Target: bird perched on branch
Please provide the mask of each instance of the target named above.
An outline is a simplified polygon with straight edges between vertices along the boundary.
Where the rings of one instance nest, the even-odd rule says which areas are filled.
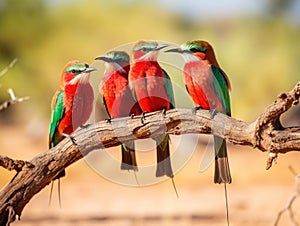
[[[208,42],[200,40],[193,41],[189,41],[180,46],[182,47],[168,50],[165,52],[174,52],[181,53],[185,61],[183,72],[184,83],[188,92],[197,108],[198,107],[202,109],[211,110],[213,114],[216,112],[220,112],[229,116],[231,115],[229,91],[230,87],[229,79],[225,73],[220,67],[216,59],[214,51],[212,47]],[[214,136],[215,162],[215,170],[214,183],[230,183],[232,182],[228,160],[227,153],[226,141],[218,136]]]
[[[52,111],[49,132],[49,148],[53,148],[55,146],[62,140],[67,137],[79,127],[85,123],[90,117],[93,107],[94,95],[92,87],[89,82],[89,77],[91,72],[97,70],[91,67],[87,64],[79,61],[69,61],[64,67],[61,76],[60,85],[53,97],[51,105]],[[61,205],[60,196],[60,178],[65,176],[65,170],[62,170],[54,179],[54,180],[58,179],[59,202]],[[50,204],[53,186],[53,181],[52,183],[50,197]],[[73,142],[75,141],[71,138]]]
[[[157,61],[159,51],[167,46],[166,44],[160,44],[155,41],[147,41],[141,40],[136,43],[133,48],[132,55],[134,62],[130,69],[129,80],[132,91],[143,113],[161,110],[164,112],[167,110],[175,108],[175,104],[173,90],[169,75],[163,70]],[[157,163],[156,176],[160,177],[165,175],[171,178],[173,183],[173,171],[171,166],[169,144],[169,135],[161,135],[153,138],[156,142],[157,156]]]
[[[101,81],[101,87],[100,91],[104,105],[110,118],[115,118],[141,114],[141,110],[138,104],[134,98],[131,92],[128,82],[128,75],[130,68],[130,61],[129,56],[126,52],[122,51],[111,51],[100,57],[97,57],[96,60],[101,60],[105,62],[105,71]],[[122,159],[121,170],[131,170],[138,171],[135,152],[135,148],[134,141],[129,141],[121,145]]]
[[[176,52],[182,54],[185,62],[183,72],[184,83],[188,92],[196,106],[195,111],[199,108],[203,109],[210,110],[213,117],[218,111],[231,117],[230,98],[229,94],[230,88],[230,83],[228,78],[224,71],[220,67],[216,59],[213,47],[208,42],[201,40],[194,40],[192,41],[188,41],[180,46],[182,47],[168,50],[165,52]],[[217,183],[224,183],[227,215],[227,222],[229,226],[228,210],[228,206],[226,184],[232,182],[227,153],[226,140],[218,136],[214,136],[215,165],[214,182]]]

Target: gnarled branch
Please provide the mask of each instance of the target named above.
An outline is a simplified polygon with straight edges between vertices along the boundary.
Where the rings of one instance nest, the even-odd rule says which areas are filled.
[[[31,163],[26,161],[20,160],[15,160],[5,156],[0,155],[0,166],[10,171],[14,170],[18,172],[22,170],[22,168],[26,166],[27,167],[31,168],[34,167]]]
[[[1,226],[14,221],[16,217],[21,215],[23,209],[33,196],[47,185],[64,169],[95,149],[111,147],[129,140],[146,138],[165,133],[176,135],[193,133],[200,134],[214,134],[224,138],[232,143],[240,145],[249,145],[257,148],[263,151],[268,151],[272,154],[269,160],[270,165],[276,157],[278,153],[284,153],[292,151],[300,151],[300,127],[286,128],[282,127],[279,120],[280,115],[299,102],[300,90],[300,81],[292,91],[280,95],[261,115],[256,121],[250,124],[227,116],[223,114],[219,113],[212,117],[209,111],[201,110],[194,114],[192,110],[182,109],[176,109],[167,111],[165,116],[160,112],[154,112],[147,114],[143,124],[140,117],[115,119],[110,123],[101,121],[75,131],[72,135],[78,145],[74,145],[70,139],[65,139],[55,147],[34,157],[30,162],[35,167],[31,168],[26,166],[0,191],[0,218]]]

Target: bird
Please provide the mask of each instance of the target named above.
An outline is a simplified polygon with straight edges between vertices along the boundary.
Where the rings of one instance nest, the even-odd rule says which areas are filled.
[[[218,63],[212,46],[207,41],[199,40],[192,40],[182,44],[180,48],[169,49],[165,52],[174,52],[181,53],[185,62],[183,70],[183,77],[186,89],[193,101],[196,107],[214,112],[221,112],[231,117],[230,99],[229,92],[231,88],[229,80],[225,72],[220,67]],[[232,183],[228,159],[226,143],[225,139],[215,136],[214,137],[215,161],[215,166],[214,183]]]
[[[159,44],[158,42],[150,40],[139,40],[133,45],[132,54],[133,61],[129,74],[129,83],[133,93],[142,111],[143,117],[146,112],[150,112],[162,110],[164,114],[166,110],[175,109],[175,104],[172,84],[169,76],[166,71],[162,69],[157,60],[158,56],[160,50],[168,46],[167,44]],[[156,177],[167,176],[172,178],[173,186],[178,197],[173,178],[174,176],[171,164],[170,157],[169,134],[164,134],[152,138],[156,141],[157,160]]]
[[[183,73],[183,78],[186,89],[196,106],[194,110],[200,109],[210,110],[213,116],[218,112],[231,116],[230,97],[229,93],[231,86],[228,77],[218,64],[212,45],[208,42],[203,40],[192,40],[186,42],[179,47],[181,48],[175,48],[164,51],[167,52],[176,52],[181,54],[184,60]],[[228,218],[228,209],[227,196],[226,183],[231,183],[232,181],[229,164],[227,150],[226,140],[218,136],[214,135],[215,166],[214,177],[214,183],[224,183],[225,187],[225,192],[227,215],[227,223],[229,223]]]
[[[87,64],[76,60],[72,60],[67,63],[62,70],[59,87],[52,98],[51,107],[51,119],[49,129],[49,149],[54,147],[66,137],[70,137],[73,143],[76,141],[69,135],[79,127],[86,123],[90,116],[93,108],[94,94],[93,89],[89,81],[90,73],[96,70],[95,68],[91,67]],[[49,203],[50,205],[54,180],[58,179],[59,203],[61,207],[60,192],[60,178],[65,176],[65,170],[62,170],[52,181]]]
[[[140,115],[141,114],[141,110],[137,102],[134,98],[128,83],[128,76],[130,68],[130,56],[124,51],[110,51],[104,55],[96,58],[95,60],[101,60],[105,62],[105,70],[103,75],[101,79],[101,86],[100,91],[105,108],[110,118],[116,118],[129,116]],[[129,141],[125,143],[122,143],[121,148],[122,157],[121,170],[129,170],[138,171],[135,150],[135,146],[134,141]]]

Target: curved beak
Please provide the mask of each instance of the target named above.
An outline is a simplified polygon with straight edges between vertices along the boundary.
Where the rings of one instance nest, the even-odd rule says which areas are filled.
[[[89,73],[93,71],[96,71],[98,69],[91,67],[87,67],[89,68],[86,68],[84,72],[87,73]]]
[[[156,48],[155,50],[158,51],[164,48],[170,46],[167,44],[159,44]]]
[[[100,56],[100,57],[95,58],[95,60],[101,60],[105,62],[112,62],[112,59],[108,57],[104,56]]]
[[[186,52],[187,51],[185,51],[180,48],[172,48],[174,49],[170,49],[163,52],[169,52],[178,53],[182,54]]]

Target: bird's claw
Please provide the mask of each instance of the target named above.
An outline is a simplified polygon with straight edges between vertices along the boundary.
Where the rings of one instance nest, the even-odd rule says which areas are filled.
[[[141,123],[144,124],[145,122],[145,114],[148,112],[142,112],[141,117]]]
[[[131,119],[133,119],[135,115],[133,112],[132,114],[130,114]]]
[[[104,120],[108,123],[111,123],[111,118],[107,118]]]
[[[218,113],[217,109],[213,109],[209,110],[210,114],[210,118],[213,119],[216,115]]]
[[[69,136],[72,142],[76,147],[77,145],[76,139],[72,136],[71,135]]]
[[[84,129],[90,126],[92,124],[84,124],[86,125],[81,125],[80,128],[83,129]]]
[[[68,134],[63,133],[62,135],[65,137],[71,138],[70,139],[75,146],[77,146],[76,139],[72,136]]]
[[[162,111],[163,116],[166,116],[166,113],[167,109],[165,108],[163,108]]]
[[[197,111],[201,109],[204,109],[200,106],[195,106],[192,110],[194,115],[195,114],[196,114]]]

